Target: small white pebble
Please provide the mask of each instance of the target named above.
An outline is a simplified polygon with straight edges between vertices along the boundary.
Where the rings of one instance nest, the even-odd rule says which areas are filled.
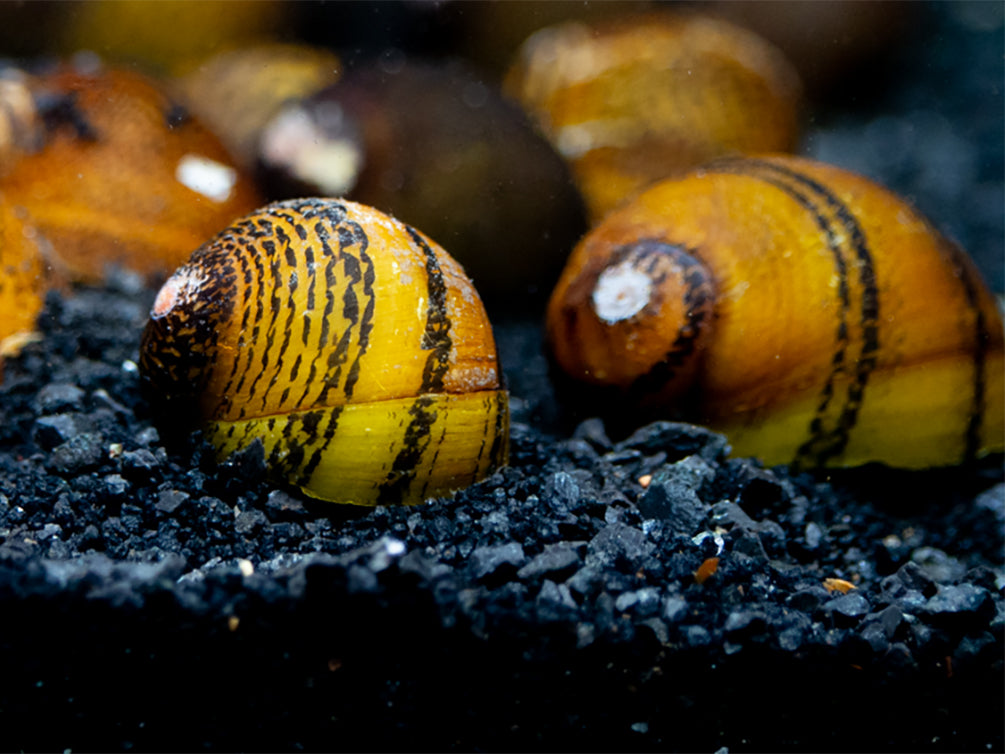
[[[395,556],[403,554],[406,548],[404,543],[401,540],[391,539],[385,543],[385,549],[388,555]]]

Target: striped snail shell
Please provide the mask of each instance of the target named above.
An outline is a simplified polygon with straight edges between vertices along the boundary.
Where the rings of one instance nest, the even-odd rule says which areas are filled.
[[[319,499],[358,504],[412,503],[472,484],[506,462],[508,450],[508,396],[500,386],[500,371],[492,332],[480,299],[458,264],[424,234],[371,208],[348,201],[305,199],[273,203],[242,219],[202,247],[161,287],[142,340],[140,367],[146,394],[165,417],[196,416],[221,459],[261,441],[270,473]]]
[[[873,461],[910,468],[957,464],[1003,448],[1003,324],[996,303],[970,259],[900,198],[860,176],[803,158],[779,157],[724,160],[655,185],[604,219],[576,247],[548,305],[548,338],[556,363],[574,379],[606,388],[631,405],[696,420],[726,433],[736,453],[804,467],[855,465]]]

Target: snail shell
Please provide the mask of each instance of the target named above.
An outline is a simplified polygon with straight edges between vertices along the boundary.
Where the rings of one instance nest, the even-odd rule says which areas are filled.
[[[680,173],[707,160],[732,153],[787,152],[796,146],[801,86],[797,73],[778,50],[756,35],[726,22],[698,15],[651,13],[589,23],[571,22],[540,30],[527,39],[506,79],[505,89],[534,115],[559,152],[569,160],[594,221],[632,194],[655,180]]]
[[[1003,447],[1003,325],[996,303],[970,259],[901,199],[860,176],[823,164],[792,157],[722,160],[679,178],[660,182],[605,218],[577,246],[548,305],[548,339],[557,364],[574,379],[609,389],[631,404],[679,414],[725,432],[738,454],[758,455],[769,464],[792,462],[800,466],[855,465],[873,461],[913,468],[961,463]]]
[[[446,246],[472,279],[491,311],[518,302],[525,308],[535,292],[540,309],[572,247],[586,229],[585,211],[567,165],[536,129],[524,111],[459,62],[432,64],[406,60],[393,68],[385,64],[357,65],[336,83],[301,101],[288,103],[262,132],[261,155],[273,190],[281,197],[310,195],[341,196],[381,209],[425,231]]]
[[[508,450],[508,396],[500,387],[500,372],[492,331],[478,295],[455,261],[423,234],[369,207],[346,201],[307,199],[275,203],[249,215],[196,251],[159,291],[143,337],[140,366],[147,395],[166,417],[196,416],[221,459],[261,441],[267,467],[278,477],[321,499],[360,504],[411,503],[474,483],[506,462]]]
[[[82,69],[63,65],[53,72],[38,77],[33,94],[47,129],[41,150],[20,157],[0,183],[8,202],[23,209],[28,220],[53,246],[48,260],[72,281],[100,282],[107,266],[122,265],[148,275],[171,273],[203,241],[261,203],[249,179],[232,166],[228,154],[216,138],[172,102],[150,78],[125,70],[110,68]]]

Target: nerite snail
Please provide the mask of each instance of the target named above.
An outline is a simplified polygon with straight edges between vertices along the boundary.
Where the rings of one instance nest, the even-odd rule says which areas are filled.
[[[493,335],[479,296],[457,263],[425,235],[369,207],[346,201],[307,199],[274,203],[246,217],[199,249],[164,285],[157,297],[143,337],[140,366],[147,395],[169,417],[196,415],[221,458],[261,441],[267,466],[274,475],[321,499],[358,504],[410,503],[473,483],[506,462],[508,449],[508,396],[502,388]]]
[[[92,0],[78,6],[73,14],[57,13],[46,23],[25,24],[44,28],[48,40],[43,46],[47,50],[59,49],[71,52],[79,50],[95,50],[114,60],[129,61],[155,73],[177,73],[193,63],[213,53],[271,39],[289,37],[300,11],[296,4],[255,0],[248,2],[122,2],[118,0]]]
[[[33,77],[31,90],[44,130],[38,150],[18,157],[0,183],[0,191],[50,243],[47,261],[69,279],[92,283],[100,282],[108,266],[121,265],[143,274],[164,276],[181,264],[195,246],[262,202],[250,179],[234,166],[220,141],[172,101],[154,80],[132,71],[77,61]]]
[[[902,200],[860,176],[806,159],[774,157],[721,161],[654,186],[605,218],[576,248],[548,305],[548,338],[556,362],[573,378],[609,389],[633,404],[681,414],[725,432],[737,454],[757,455],[770,464],[790,462],[801,466],[854,465],[872,461],[912,468],[954,464],[1003,448],[1003,324],[995,302],[969,258]]]
[[[797,73],[777,49],[753,33],[726,22],[705,16],[656,12],[590,23],[570,22],[537,31],[524,44],[506,79],[506,90],[528,109],[559,151],[569,161],[594,221],[650,182],[681,173],[714,157],[743,153],[791,151],[797,140],[801,84]]]
[[[583,203],[572,182],[568,166],[535,128],[527,113],[459,61],[433,64],[404,59],[355,65],[335,83],[307,97],[286,103],[262,130],[259,146],[262,164],[276,198],[310,195],[341,196],[381,209],[426,232],[447,247],[473,281],[491,309],[512,308],[514,300],[525,306],[536,291],[540,304],[554,283],[570,249],[587,228]]]

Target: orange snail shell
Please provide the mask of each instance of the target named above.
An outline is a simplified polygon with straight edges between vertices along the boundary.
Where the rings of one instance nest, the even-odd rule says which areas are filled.
[[[23,209],[29,222],[52,244],[49,262],[70,279],[93,283],[100,281],[107,266],[120,264],[143,274],[166,274],[182,263],[196,246],[260,203],[256,189],[243,174],[231,166],[230,158],[216,137],[174,105],[153,80],[128,70],[111,68],[83,71],[64,66],[36,81],[34,94],[48,112],[46,142],[39,151],[20,157],[0,183],[0,188],[10,203]]]
[[[797,73],[777,49],[751,32],[727,22],[705,16],[656,12],[590,23],[570,22],[538,31],[525,42],[505,81],[506,90],[533,114],[558,151],[568,159],[594,221],[650,182],[683,172],[710,159],[728,154],[792,151],[798,136],[801,84]]]
[[[872,461],[913,468],[960,463],[1003,448],[1003,324],[997,305],[970,259],[904,201],[864,178],[837,168],[798,157],[723,160],[653,186],[600,222],[576,247],[550,300],[547,317],[548,340],[557,364],[574,379],[613,391],[630,404],[690,418],[726,433],[736,454],[757,455],[770,464],[791,462],[803,466],[856,465]]]

